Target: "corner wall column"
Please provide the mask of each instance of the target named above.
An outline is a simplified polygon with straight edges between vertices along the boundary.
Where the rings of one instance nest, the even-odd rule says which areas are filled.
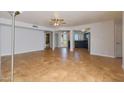
[[[2,78],[2,67],[1,54],[1,37],[0,39],[0,81]],[[0,38],[1,36],[1,28],[0,30]]]
[[[1,52],[0,54],[0,81],[2,78],[2,67],[1,56]]]
[[[71,29],[70,34],[70,51],[73,52],[74,50],[74,33]]]
[[[122,15],[123,16],[122,21],[122,67],[124,71],[124,11]]]
[[[55,32],[52,32],[52,44],[53,42],[52,47],[53,52],[55,49]]]

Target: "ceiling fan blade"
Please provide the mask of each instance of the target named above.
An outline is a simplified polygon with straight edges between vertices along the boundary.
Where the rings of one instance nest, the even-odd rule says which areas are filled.
[[[51,19],[51,21],[56,21],[56,19]]]
[[[63,24],[66,24],[64,21]]]
[[[59,21],[64,21],[64,19],[59,19]]]

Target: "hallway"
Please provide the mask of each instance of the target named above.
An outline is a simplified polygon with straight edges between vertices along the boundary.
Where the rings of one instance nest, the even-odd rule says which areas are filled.
[[[37,82],[61,82],[66,82],[64,81],[71,82],[88,81],[92,82],[97,81],[103,82],[110,81],[124,81],[124,73],[121,67],[121,59],[108,58],[108,57],[93,56],[89,55],[87,50],[78,48],[73,52],[70,52],[68,49],[64,48],[58,48],[53,51],[50,49],[48,49],[44,51],[33,52],[29,53],[21,54],[16,55],[15,60],[15,73],[14,71],[15,80],[13,81],[23,81],[23,82],[27,81],[32,82],[30,81]],[[2,75],[6,78],[7,78],[9,74],[10,58],[8,57],[3,57],[2,60],[2,67],[4,75]],[[9,80],[4,80],[7,81]]]

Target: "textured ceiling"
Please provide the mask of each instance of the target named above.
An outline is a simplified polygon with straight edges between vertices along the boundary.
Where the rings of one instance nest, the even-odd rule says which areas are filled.
[[[90,23],[97,22],[101,21],[114,19],[118,20],[122,18],[122,12],[110,11],[55,11],[57,12],[53,11],[24,11],[24,12],[16,17],[16,20],[25,22],[34,24],[42,26],[46,26],[50,27],[51,25],[50,26],[49,21],[50,19],[55,17],[62,18],[65,20],[66,24],[64,25],[62,25],[67,27],[70,26],[76,26]],[[11,18],[9,14],[8,13],[8,12],[1,11],[0,13],[0,17],[2,18],[6,18],[10,19]]]

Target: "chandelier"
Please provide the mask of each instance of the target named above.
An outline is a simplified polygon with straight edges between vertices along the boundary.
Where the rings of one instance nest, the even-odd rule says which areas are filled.
[[[54,19],[50,19],[50,24],[54,26],[59,26],[67,23],[64,22],[64,19],[60,18],[52,18]]]

